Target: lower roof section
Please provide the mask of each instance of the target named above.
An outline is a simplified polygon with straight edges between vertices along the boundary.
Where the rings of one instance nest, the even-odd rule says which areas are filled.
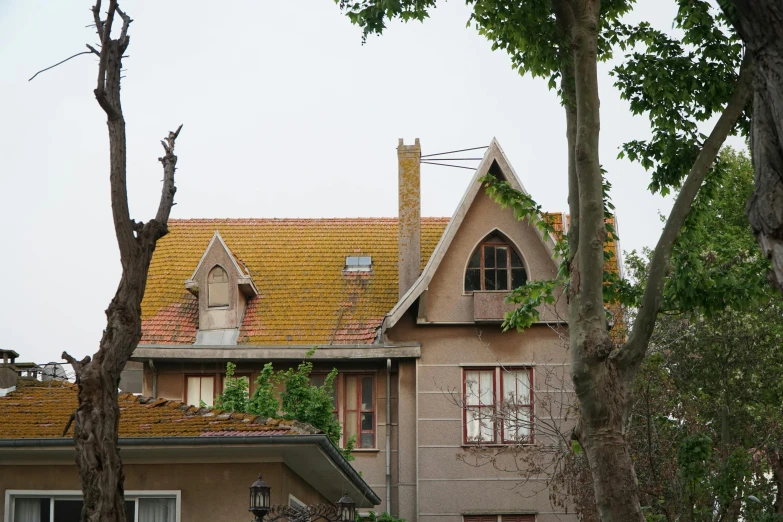
[[[131,360],[144,361],[151,359],[158,360],[186,361],[190,360],[207,361],[224,361],[255,360],[259,361],[280,360],[331,360],[420,358],[421,354],[420,343],[402,343],[375,345],[362,344],[354,345],[282,345],[257,346],[249,345],[226,346],[192,345],[150,345],[140,344],[134,351]],[[307,355],[315,348],[313,355]]]
[[[355,500],[358,508],[370,508],[381,503],[380,499],[354,468],[346,460],[324,434],[309,435],[251,436],[166,437],[119,438],[119,445],[122,450],[123,461],[128,464],[165,464],[171,462],[249,463],[254,462],[282,462],[325,497],[336,500],[342,496],[344,486],[351,498]],[[73,464],[75,451],[72,438],[47,438],[43,439],[0,439],[0,465]]]

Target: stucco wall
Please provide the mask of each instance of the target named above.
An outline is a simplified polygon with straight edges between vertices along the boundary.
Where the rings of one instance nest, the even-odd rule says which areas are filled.
[[[437,270],[428,286],[426,300],[426,322],[470,322],[474,321],[473,295],[464,292],[464,283],[465,271],[470,256],[478,245],[491,233],[496,230],[509,239],[519,252],[525,265],[529,280],[542,280],[555,278],[557,268],[550,254],[543,244],[536,230],[525,222],[520,222],[516,220],[511,209],[503,209],[489,198],[482,187],[465,216]],[[546,307],[541,310],[541,319],[550,321],[567,319],[567,314],[564,299],[559,299],[557,307]]]
[[[400,392],[401,428],[404,422],[417,427],[412,434],[400,437],[400,450],[403,456],[414,456],[413,473],[402,479],[418,484],[417,508],[407,519],[429,522],[460,522],[464,513],[496,513],[503,510],[508,513],[537,512],[537,521],[575,520],[574,516],[550,505],[544,476],[535,475],[523,485],[512,455],[500,447],[483,449],[485,456],[477,461],[463,439],[463,409],[459,406],[464,367],[529,366],[533,368],[536,415],[568,431],[571,425],[562,418],[573,396],[569,377],[567,348],[564,341],[565,330],[538,325],[522,333],[502,333],[498,325],[456,326],[417,325],[411,312],[389,331],[390,341],[401,342],[414,339],[422,343],[422,358],[409,364],[413,375],[410,381],[403,379]],[[534,441],[539,445],[548,443],[548,432],[537,428]],[[495,465],[487,463],[489,455],[495,457]],[[468,463],[459,460],[462,455]],[[479,461],[486,465],[475,466]]]
[[[273,504],[288,503],[289,492],[306,503],[328,503],[337,499],[325,499],[282,463],[178,464],[172,463],[163,465],[141,464],[129,464],[124,466],[125,490],[181,490],[182,522],[211,522],[219,520],[249,520],[248,505],[248,488],[255,480],[259,472],[263,474],[265,480],[272,488],[272,500]],[[4,512],[5,489],[52,490],[80,490],[78,472],[75,465],[57,465],[31,466],[0,466],[0,512]]]

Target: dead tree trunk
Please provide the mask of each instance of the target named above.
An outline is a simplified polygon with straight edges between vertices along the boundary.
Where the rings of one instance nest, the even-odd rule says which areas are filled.
[[[78,361],[64,352],[61,356],[73,365],[78,386],[78,408],[74,415],[74,441],[84,500],[82,520],[86,522],[125,522],[122,463],[117,446],[120,411],[117,400],[120,374],[141,337],[141,303],[144,293],[149,266],[157,240],[167,233],[167,224],[175,192],[174,175],[177,158],[174,154],[174,144],[180,129],[170,133],[163,143],[165,154],[160,159],[163,165],[164,175],[161,199],[156,217],[145,224],[130,219],[126,186],[126,152],[125,123],[120,102],[121,62],[129,43],[128,28],[131,20],[118,6],[117,0],[110,0],[105,19],[101,19],[101,0],[92,9],[101,46],[100,51],[90,48],[99,58],[99,73],[95,97],[107,116],[110,147],[110,180],[112,213],[122,266],[122,275],[118,289],[106,312],[107,322],[97,353]],[[113,40],[111,33],[115,15],[123,21],[119,37]]]
[[[601,0],[556,0],[553,4],[560,29],[569,31],[572,60],[564,62],[563,81],[573,76],[576,113],[574,122],[571,108],[566,105],[568,128],[575,128],[575,135],[569,134],[569,162],[569,208],[572,222],[569,237],[569,331],[572,381],[579,402],[581,421],[575,434],[588,456],[599,515],[603,522],[643,522],[636,477],[625,432],[631,405],[633,380],[645,355],[661,303],[666,273],[675,240],[697,194],[725,139],[733,129],[749,98],[753,63],[748,55],[744,61],[735,93],[704,145],[681,189],[652,257],[648,279],[638,315],[627,341],[619,350],[615,350],[608,331],[603,298],[604,245],[606,235],[604,216],[602,175],[598,155],[600,120],[597,74],[597,41]]]
[[[756,63],[753,94],[753,110],[750,141],[755,177],[755,189],[747,207],[750,224],[763,252],[772,262],[773,270],[768,279],[783,292],[783,117],[783,24],[783,3],[779,0],[725,0],[720,3],[746,45],[748,51],[754,56]]]

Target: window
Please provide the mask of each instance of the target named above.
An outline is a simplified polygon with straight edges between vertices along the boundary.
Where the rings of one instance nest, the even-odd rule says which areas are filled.
[[[533,442],[534,407],[533,402],[533,369],[529,367],[517,368],[483,367],[485,368],[468,368],[463,371],[464,444],[521,444],[529,444]]]
[[[344,437],[348,441],[352,436],[356,436],[356,448],[375,448],[374,376],[370,375],[362,375],[348,374],[344,376],[345,403]]]
[[[335,418],[343,424],[343,435],[341,439],[341,445],[345,445],[346,441],[355,436],[357,449],[372,449],[376,447],[375,433],[376,429],[375,392],[375,379],[373,374],[359,374],[347,373],[345,374],[338,374],[334,382],[333,399]],[[312,374],[310,384],[319,386],[323,385],[326,374]]]
[[[464,374],[465,432],[465,441],[470,442],[494,443],[496,434],[495,425],[495,395],[494,391],[495,385],[495,368],[483,370],[466,370]]]
[[[81,520],[82,501],[81,492],[75,491],[41,492],[8,490],[11,501],[11,522],[77,522]],[[125,497],[125,509],[127,521],[148,522],[178,522],[179,492],[137,492],[127,491]]]
[[[229,306],[229,279],[225,270],[221,266],[216,266],[208,273],[208,308]]]
[[[507,291],[525,285],[527,278],[526,271],[519,255],[514,248],[497,236],[493,236],[488,240],[484,242],[474,251],[469,260],[465,275],[464,288],[466,292],[481,290],[498,291]]]
[[[372,266],[372,258],[369,256],[347,256],[346,259],[344,271],[370,271]]]
[[[307,508],[306,504],[299,500],[298,498],[291,494],[289,494],[289,501],[288,505],[291,507],[298,508]]]
[[[186,401],[188,405],[199,406],[203,400],[207,407],[212,407],[214,403],[215,387],[215,376],[186,376]]]
[[[535,522],[535,514],[513,515],[505,515],[467,515],[463,517],[463,522]]]
[[[250,380],[251,374],[234,374],[230,379],[240,379],[246,382],[247,384],[248,395],[250,395],[250,388],[251,378]],[[225,391],[228,381],[226,374],[222,374],[221,378],[222,382],[221,393]]]
[[[531,440],[533,397],[531,385],[532,375],[532,368],[500,370],[503,393],[501,407],[503,422],[503,443],[519,443]]]

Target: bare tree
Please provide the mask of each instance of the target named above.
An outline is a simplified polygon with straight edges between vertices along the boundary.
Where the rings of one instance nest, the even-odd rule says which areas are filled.
[[[88,355],[79,361],[63,351],[62,357],[73,365],[78,386],[78,407],[73,416],[76,462],[79,470],[84,500],[82,518],[86,522],[125,522],[123,490],[124,477],[118,447],[118,433],[120,413],[118,402],[118,386],[121,372],[141,337],[141,302],[144,294],[149,266],[157,241],[167,233],[167,223],[176,191],[174,177],[177,158],[173,150],[181,126],[162,141],[165,154],[160,159],[164,174],[161,198],[155,218],[145,223],[130,219],[126,185],[126,128],[120,100],[122,58],[129,44],[128,29],[132,19],[119,8],[117,0],[110,0],[105,18],[101,18],[101,0],[97,0],[92,9],[95,25],[100,41],[100,51],[88,46],[91,52],[99,56],[99,70],[95,98],[106,114],[109,134],[111,203],[114,226],[120,253],[122,274],[118,289],[106,312],[107,322],[98,350],[91,359]],[[118,38],[112,38],[112,29],[117,16],[122,23]]]

